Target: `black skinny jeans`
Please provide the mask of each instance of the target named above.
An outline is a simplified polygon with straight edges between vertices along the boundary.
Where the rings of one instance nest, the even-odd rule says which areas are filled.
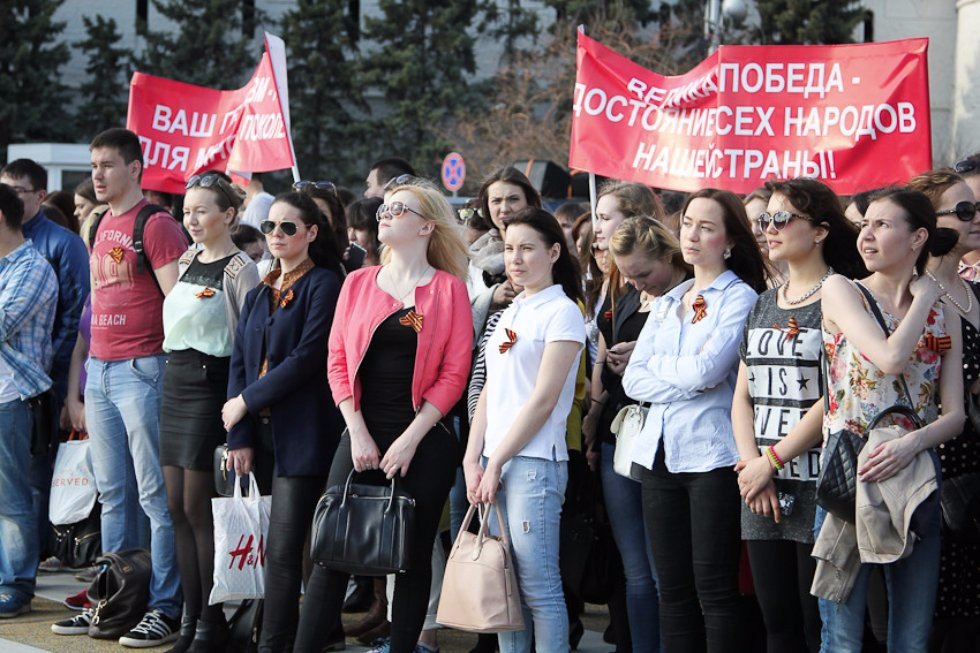
[[[767,632],[767,653],[818,653],[820,645],[821,620],[819,614],[817,599],[809,593],[815,571],[816,562],[811,556],[813,544],[781,540],[753,540],[746,542],[756,594]]]
[[[457,439],[438,423],[421,441],[410,464],[408,474],[399,482],[416,500],[414,533],[411,545],[411,569],[396,576],[392,609],[391,653],[409,653],[413,651],[425,620],[430,590],[432,549],[442,514],[461,456]],[[315,565],[303,601],[294,652],[320,653],[327,642],[329,627],[339,617],[350,575]],[[327,486],[344,484],[353,468],[350,437],[345,434],[342,438],[331,467]],[[380,471],[359,474],[359,482],[388,484]],[[378,443],[382,458],[387,448]]]
[[[641,476],[644,520],[647,527],[659,578],[661,638],[666,653],[742,653],[744,649],[741,632],[737,575],[740,555],[740,498],[736,474],[728,467],[701,473],[671,473],[666,469],[662,446],[651,470],[642,469]]]

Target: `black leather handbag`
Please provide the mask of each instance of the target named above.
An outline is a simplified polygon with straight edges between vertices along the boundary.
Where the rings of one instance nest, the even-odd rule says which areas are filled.
[[[853,523],[856,517],[856,491],[858,479],[858,456],[866,441],[866,435],[845,429],[829,434],[824,450],[816,490],[818,504],[838,518]],[[912,408],[914,404],[903,373],[899,378],[909,406],[895,405],[881,411],[869,423],[867,431],[874,430],[885,417],[895,415],[906,415],[917,428],[922,428],[921,420]],[[887,338],[890,332],[874,297],[860,284],[856,284],[865,296],[872,311]],[[829,362],[824,358],[825,380],[824,405],[826,416],[830,411],[829,394]]]
[[[976,544],[980,542],[980,473],[974,472],[943,480],[941,490],[941,507],[943,522],[947,534],[952,540],[962,543]]]
[[[388,485],[383,486],[352,483],[355,471],[351,470],[345,484],[330,487],[320,499],[315,510],[312,533],[311,554],[313,561],[328,568],[346,573],[371,576],[402,572],[410,568],[410,546],[414,531],[415,499],[397,486],[397,477]]]

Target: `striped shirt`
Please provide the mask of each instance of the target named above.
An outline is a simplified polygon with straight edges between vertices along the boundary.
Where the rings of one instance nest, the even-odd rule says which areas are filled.
[[[54,272],[50,265],[33,246],[29,239],[0,260],[0,356],[13,375],[13,382],[21,399],[25,400],[49,389],[53,381],[49,376],[53,357],[52,332],[58,295],[58,283]]]

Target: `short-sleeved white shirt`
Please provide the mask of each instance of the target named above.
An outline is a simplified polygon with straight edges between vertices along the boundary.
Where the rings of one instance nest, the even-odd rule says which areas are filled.
[[[567,297],[560,285],[553,285],[530,296],[518,295],[502,315],[486,346],[487,429],[484,442],[484,455],[489,457],[509,432],[519,411],[532,395],[536,384],[546,343],[571,340],[583,345],[586,337],[582,311],[577,304]],[[576,377],[579,366],[577,357],[567,375],[555,408],[542,427],[517,455],[560,461],[568,460],[565,438],[567,419],[573,403]],[[512,345],[501,353],[501,345],[510,341],[508,330],[516,336]]]

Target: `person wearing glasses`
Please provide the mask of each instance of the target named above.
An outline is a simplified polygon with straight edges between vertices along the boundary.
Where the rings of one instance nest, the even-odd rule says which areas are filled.
[[[631,398],[651,405],[632,452],[634,467],[640,478],[644,520],[652,550],[660,593],[661,640],[666,651],[743,652],[737,575],[740,551],[739,498],[737,480],[732,470],[738,458],[730,415],[738,357],[746,317],[758,294],[767,289],[766,268],[739,197],[727,191],[704,189],[690,196],[681,213],[680,245],[684,261],[693,267],[694,278],[681,283],[654,301],[623,375],[623,392]]]
[[[160,457],[174,529],[178,566],[184,598],[184,613],[178,645],[207,651],[224,645],[228,635],[222,605],[209,605],[213,574],[214,547],[211,498],[215,496],[212,465],[214,449],[226,440],[220,412],[227,395],[229,361],[234,333],[245,297],[259,282],[256,266],[232,241],[230,230],[243,199],[222,173],[210,172],[189,179],[183,205],[183,224],[195,244],[179,259],[178,281],[163,303],[164,351],[169,353],[164,373],[160,425]]]
[[[380,241],[385,245],[381,265],[352,272],[343,286],[329,342],[328,375],[333,398],[342,413],[347,427],[330,470],[328,486],[343,484],[352,470],[361,473],[360,481],[387,485],[394,477],[415,500],[415,524],[410,549],[410,569],[396,576],[392,606],[391,640],[381,650],[408,653],[415,650],[425,622],[430,593],[432,551],[441,516],[461,458],[459,444],[444,420],[463,393],[470,365],[472,323],[466,287],[466,251],[451,206],[439,190],[429,182],[418,181],[390,187],[377,214]],[[295,651],[320,653],[328,642],[323,624],[339,619],[349,575],[317,565],[310,579],[304,600]]]
[[[271,520],[266,547],[266,592],[259,651],[283,651],[289,648],[296,627],[303,568],[303,551],[316,502],[321,495],[343,425],[339,412],[325,399],[329,391],[326,378],[327,340],[340,290],[342,267],[332,240],[333,233],[310,196],[295,191],[278,195],[261,227],[275,261],[260,285],[245,295],[231,354],[227,400],[221,412],[229,449],[229,468],[246,475],[255,467],[263,494],[271,494]],[[342,641],[343,633],[331,633]],[[339,620],[326,627],[339,626]]]
[[[980,249],[980,212],[972,189],[961,176],[947,169],[925,173],[910,180],[909,187],[921,191],[930,199],[938,217],[938,225],[958,233],[957,243],[949,255],[930,258],[927,274],[932,275],[939,286],[944,310],[958,312],[962,323],[963,379],[965,391],[976,396],[980,389],[980,284],[962,279],[957,273],[958,262],[967,253]],[[944,536],[941,543],[941,563],[933,632],[931,644],[936,651],[976,650],[980,642],[980,573],[980,544],[963,541],[956,537]],[[971,420],[966,420],[961,434],[937,446],[943,481],[964,475],[980,473],[980,437]]]
[[[739,352],[740,361],[732,408],[732,424],[739,453],[739,487],[743,501],[741,534],[747,545],[755,591],[765,624],[768,652],[819,650],[821,624],[817,602],[809,591],[816,564],[811,557],[823,410],[820,364],[822,359],[821,290],[825,280],[836,272],[850,278],[867,276],[856,247],[857,229],[845,217],[835,192],[816,180],[801,178],[767,183],[768,206],[755,219],[755,232],[764,234],[769,260],[785,270],[783,283],[762,293],[751,309]]]

